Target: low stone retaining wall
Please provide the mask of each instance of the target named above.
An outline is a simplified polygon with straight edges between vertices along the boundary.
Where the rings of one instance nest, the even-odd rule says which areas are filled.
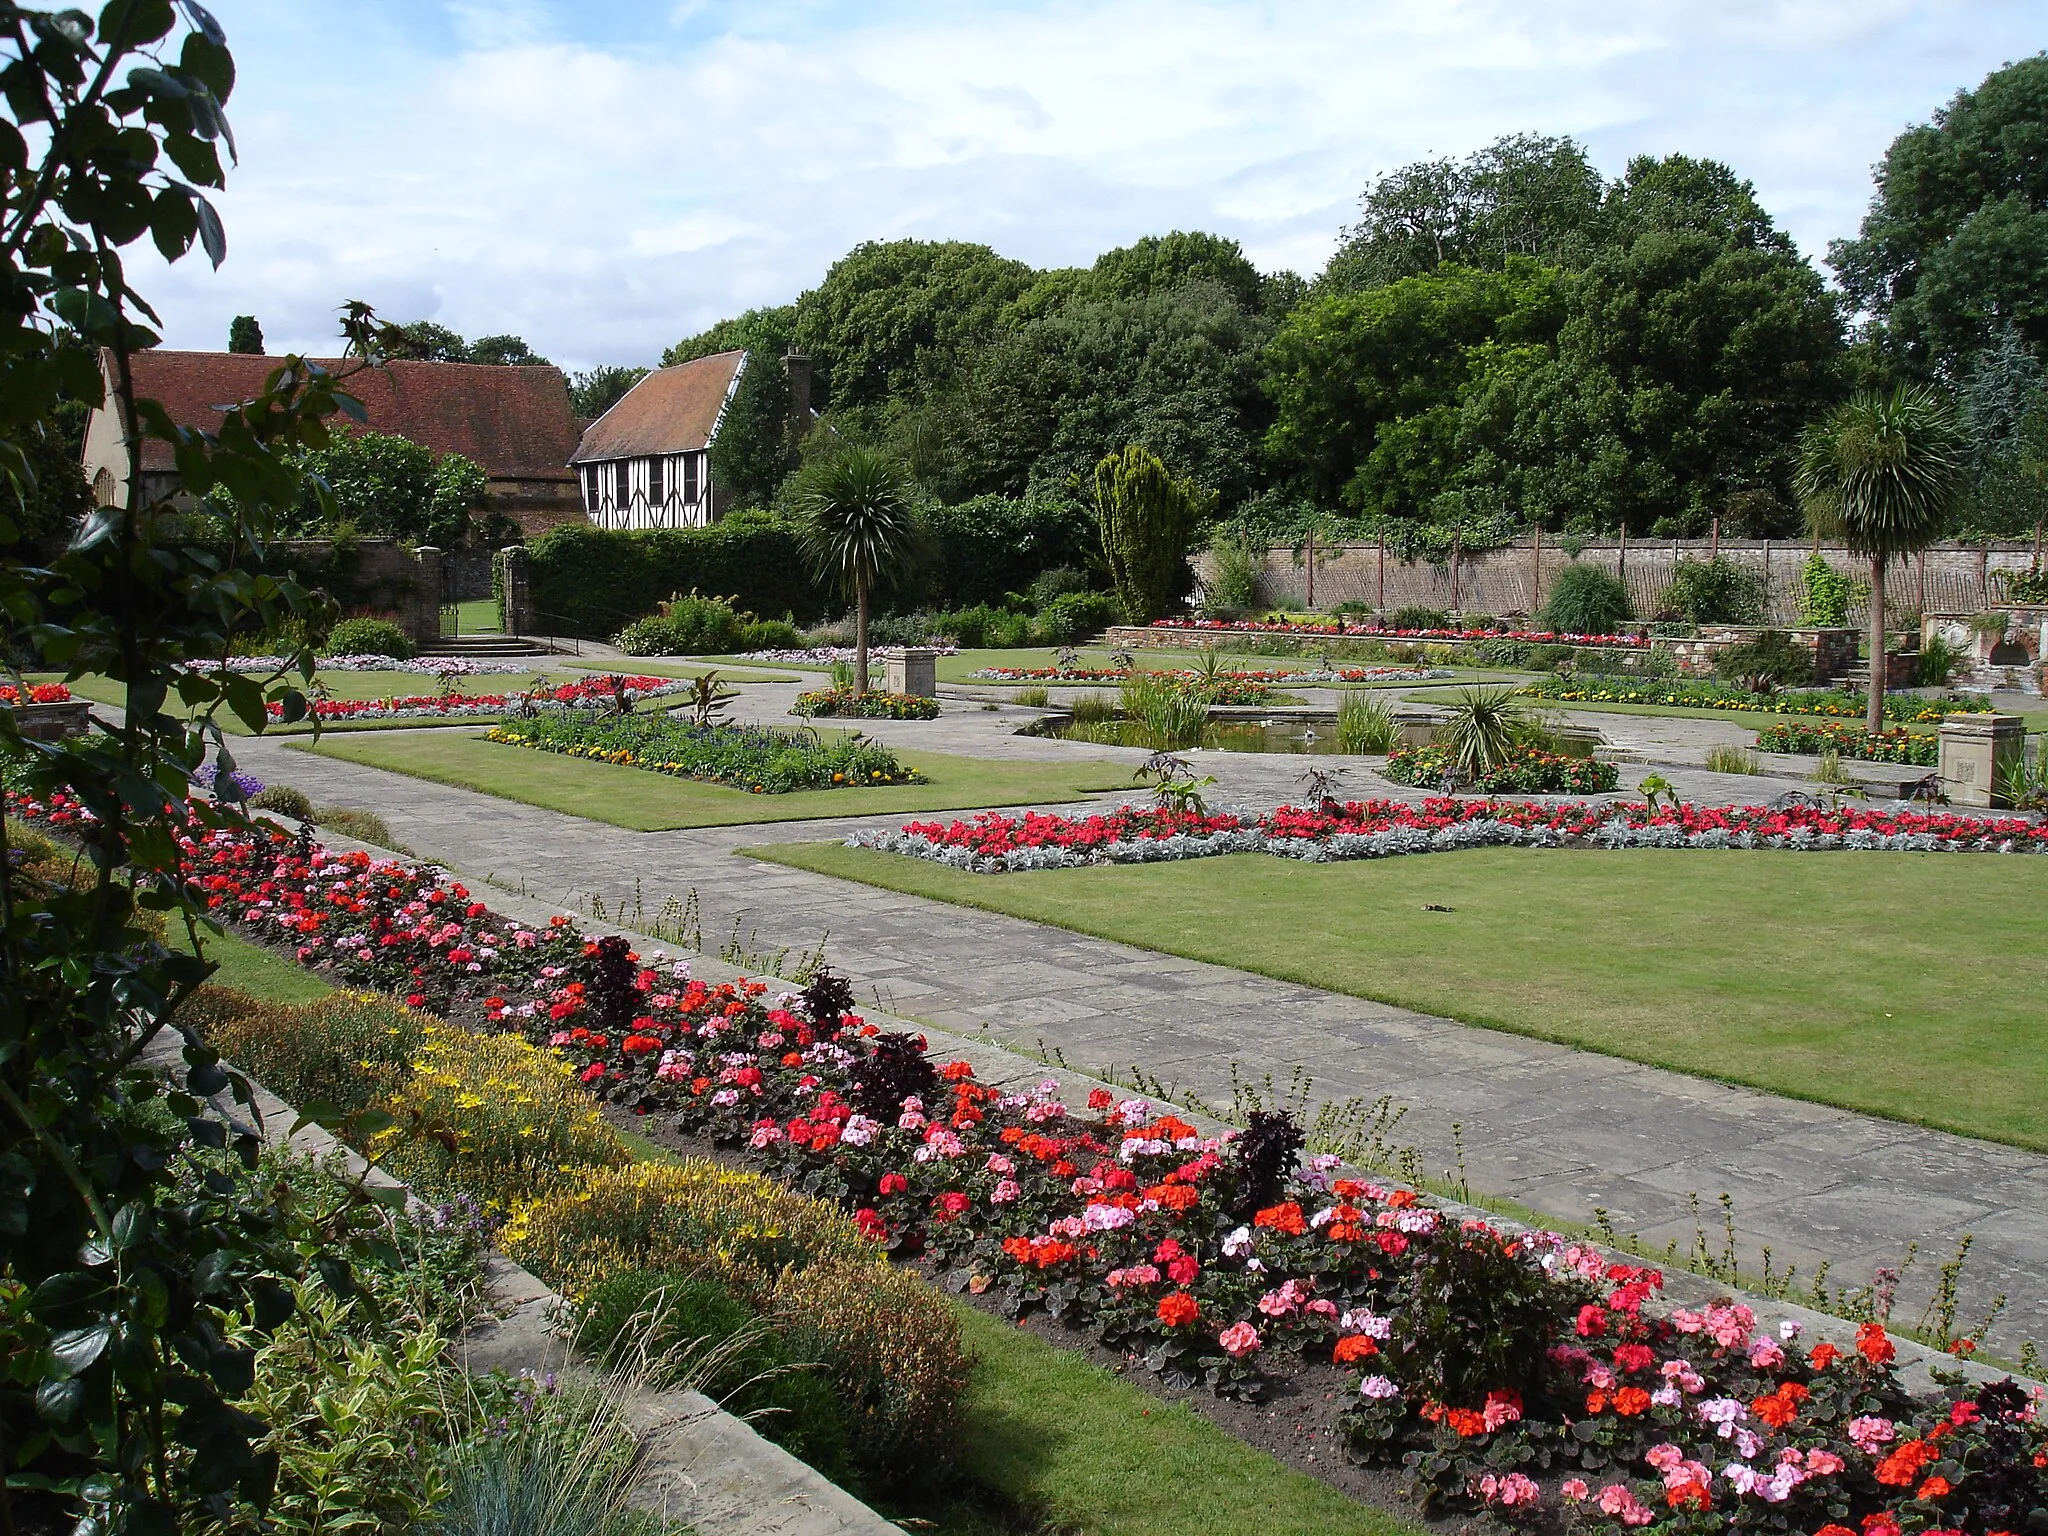
[[[43,703],[9,706],[18,712],[17,725],[21,735],[27,738],[48,741],[55,741],[84,734],[89,728],[91,701],[74,699],[66,702]]]
[[[1670,652],[1684,676],[1714,677],[1720,654],[1733,647],[1754,642],[1765,630],[1763,626],[1713,625],[1700,627],[1697,637],[1653,640],[1653,648]],[[1815,683],[1834,682],[1858,662],[1858,633],[1848,628],[1797,628],[1782,631],[1794,645],[1808,652],[1813,659]]]

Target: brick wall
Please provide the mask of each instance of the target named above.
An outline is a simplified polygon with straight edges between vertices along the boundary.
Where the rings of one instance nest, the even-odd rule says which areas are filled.
[[[1545,536],[1540,549],[1526,536],[1505,547],[1465,555],[1456,565],[1401,560],[1370,543],[1317,547],[1313,606],[1324,610],[1347,600],[1387,608],[1418,606],[1497,615],[1534,614],[1562,571],[1577,562],[1621,575],[1638,615],[1655,615],[1680,558],[1707,559],[1715,547],[1706,540],[1646,542],[1605,539],[1584,541],[1576,558]],[[1999,598],[1998,572],[2022,573],[2033,566],[2036,551],[2031,540],[1942,546],[1890,568],[1887,579],[1887,622],[1903,628],[1914,624],[1922,611],[1982,612]],[[1723,539],[1718,553],[1756,573],[1765,585],[1767,623],[1781,628],[1799,622],[1800,571],[1812,550],[1811,543]],[[1260,604],[1309,601],[1306,563],[1284,548],[1269,552],[1259,586]],[[1821,553],[1837,571],[1854,579],[1868,579],[1868,564],[1839,546],[1823,546]],[[1860,629],[1867,619],[1860,604],[1852,607],[1846,623]],[[1208,572],[1208,554],[1194,557],[1198,575]]]

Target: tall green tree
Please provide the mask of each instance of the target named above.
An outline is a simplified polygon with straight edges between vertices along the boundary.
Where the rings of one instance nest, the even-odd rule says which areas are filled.
[[[228,351],[232,353],[261,355],[265,349],[263,334],[255,316],[239,315],[232,318],[229,330]]]
[[[1961,377],[1971,354],[1993,345],[2002,326],[2012,325],[2037,357],[2048,357],[2048,52],[1991,72],[1975,90],[1961,92],[1928,123],[1911,126],[1894,140],[1876,171],[1876,189],[1857,238],[1832,242],[1828,257],[1852,303],[1875,325],[1874,340],[1882,354],[1910,377]]]
[[[571,374],[567,380],[572,410],[578,417],[593,420],[606,412],[649,372],[648,368],[629,365],[601,365]]]
[[[481,337],[467,346],[465,360],[474,364],[497,366],[551,366],[548,359],[535,352],[522,337],[505,334]]]
[[[468,542],[480,515],[487,506],[488,477],[480,465],[458,453],[438,454],[406,438],[368,430],[336,435],[328,444],[306,456],[307,477],[287,529],[294,534],[315,535],[346,527],[362,534],[392,538],[442,548],[453,548]]]
[[[975,243],[902,240],[862,244],[835,263],[819,286],[798,299],[794,340],[817,361],[829,408],[862,421],[878,413],[889,400],[950,379],[964,360],[994,335],[1005,306],[1024,292],[1032,280],[1031,268]]]
[[[1197,529],[1214,508],[1215,496],[1184,478],[1176,479],[1157,456],[1134,443],[1120,452],[1105,455],[1095,466],[1095,493],[1104,553],[1125,618],[1132,624],[1145,624],[1165,613],[1173,600],[1189,591],[1191,580],[1187,559]]]
[[[1844,539],[1850,550],[1870,560],[1869,638],[1870,682],[1866,726],[1874,734],[1883,728],[1886,684],[1885,579],[1890,562],[1926,548],[1944,534],[1964,486],[1967,437],[1952,408],[1942,396],[1926,386],[1902,385],[1887,393],[1862,392],[1809,427],[1801,442],[1798,487],[1815,531]]]
[[[925,538],[911,500],[909,479],[893,458],[858,445],[807,466],[797,487],[798,534],[818,578],[854,600],[856,613],[855,695],[867,692],[871,603],[876,591],[905,577],[922,553]]]

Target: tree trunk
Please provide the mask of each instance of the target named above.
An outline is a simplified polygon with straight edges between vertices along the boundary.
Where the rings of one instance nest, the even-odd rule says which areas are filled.
[[[869,585],[864,576],[856,580],[856,649],[854,686],[854,697],[863,697],[868,690],[869,662],[869,628],[870,608]]]
[[[1883,556],[1873,556],[1872,561],[1869,632],[1870,678],[1867,697],[1866,726],[1873,737],[1884,728],[1884,703],[1887,672],[1885,650],[1885,574],[1887,562]]]

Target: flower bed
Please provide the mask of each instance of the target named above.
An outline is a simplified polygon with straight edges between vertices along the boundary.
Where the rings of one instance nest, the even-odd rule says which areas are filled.
[[[1867,699],[1861,694],[1837,690],[1792,690],[1759,695],[1729,684],[1681,680],[1633,680],[1603,675],[1598,677],[1545,677],[1520,688],[1522,694],[1560,702],[1612,702],[1750,712],[1860,719],[1867,713]],[[1989,700],[1969,695],[1940,701],[1888,692],[1884,702],[1885,718],[1906,723],[1935,724],[1948,714],[1990,712]]]
[[[754,793],[776,794],[802,790],[923,783],[923,776],[903,765],[888,747],[856,736],[822,738],[813,731],[727,724],[696,725],[676,714],[601,715],[554,712],[540,716],[503,722],[486,735],[489,741],[730,786]]]
[[[851,645],[769,649],[739,653],[735,659],[796,665],[824,666],[856,663],[858,650]],[[901,656],[904,648],[900,646],[874,646],[870,648],[870,659],[883,660]],[[919,647],[941,655],[957,655],[959,648],[952,644],[933,642]]]
[[[1332,621],[1327,623],[1197,619],[1158,619],[1147,627],[1178,631],[1233,632],[1415,641],[1461,642],[1494,639],[1546,645],[1646,648],[1651,644],[1646,636],[1631,634],[1586,635],[1560,632],[1526,630],[1429,628],[1407,629]]]
[[[1078,819],[1038,811],[1015,817],[988,811],[969,821],[908,823],[896,832],[857,832],[846,845],[919,857],[982,874],[1112,863],[1141,863],[1250,852],[1321,862],[1442,852],[1489,846],[1616,848],[1941,851],[1999,853],[2048,853],[2048,823],[2017,816],[1976,818],[1948,813],[1798,806],[1788,808],[1561,804],[1443,797],[1420,803],[1380,800],[1317,810],[1284,806],[1254,819],[1231,813],[1200,815],[1134,807]]]
[[[899,720],[928,720],[939,717],[940,705],[936,698],[873,690],[857,696],[849,686],[801,692],[789,713],[810,718],[831,716]]]
[[[322,721],[350,721],[417,718],[468,719],[496,718],[550,704],[581,710],[609,709],[622,700],[628,706],[640,699],[664,696],[688,690],[692,682],[653,676],[636,675],[623,677],[595,676],[529,692],[470,695],[452,691],[436,695],[398,696],[367,700],[313,699],[312,712]],[[271,721],[283,720],[282,704],[274,701],[267,706]]]
[[[1705,1536],[1727,1530],[1880,1536],[1926,1531],[2019,1532],[2048,1495],[2048,1426],[2041,1401],[2007,1380],[1915,1400],[1894,1376],[1895,1348],[1878,1321],[1861,1327],[1852,1348],[1804,1343],[1796,1322],[1767,1328],[1749,1307],[1727,1300],[1658,1315],[1662,1275],[1546,1233],[1505,1234],[1479,1222],[1451,1222],[1408,1190],[1343,1175],[1334,1156],[1300,1157],[1301,1133],[1285,1115],[1256,1114],[1243,1134],[1212,1135],[1144,1101],[1095,1090],[1082,1111],[1063,1104],[1055,1081],[1013,1094],[981,1084],[967,1062],[933,1063],[921,1038],[879,1033],[850,1011],[851,993],[836,977],[770,1000],[762,983],[707,985],[681,965],[647,964],[618,937],[586,944],[564,918],[542,931],[503,921],[433,870],[328,853],[304,839],[219,832],[186,839],[189,868],[230,925],[282,937],[326,966],[352,951],[414,985],[407,1002],[479,1000],[488,1021],[563,1053],[590,1092],[749,1156],[787,1183],[842,1204],[868,1239],[1019,1316],[1038,1311],[1091,1334],[1172,1383],[1252,1397],[1303,1361],[1342,1369],[1355,1383],[1341,1419],[1355,1457],[1403,1464],[1425,1504],[1487,1510],[1508,1524],[1565,1519],[1573,1530]],[[1367,823],[1363,805],[1335,816],[1289,811],[1284,835],[1320,837],[1325,823]],[[76,808],[16,803],[24,815],[53,821]],[[1557,808],[1515,807],[1530,825],[1555,824]]]
[[[29,684],[28,691],[28,702],[32,704],[66,703],[72,701],[72,695],[67,686],[61,683]],[[0,704],[15,708],[23,702],[21,690],[10,684],[0,683]]]
[[[1833,752],[1847,759],[1933,767],[1939,763],[1939,737],[1926,733],[1915,733],[1902,726],[1872,736],[1864,727],[1826,722],[1810,725],[1783,721],[1760,732],[1755,745],[1760,752],[1818,755]]]
[[[1189,670],[1148,673],[1151,677],[1195,679],[1207,684],[1249,684],[1260,688],[1259,698],[1217,697],[1216,703],[1264,702],[1264,690],[1275,686],[1340,683],[1388,683],[1419,682],[1454,676],[1453,670],[1438,668],[1378,667],[1340,668],[1319,667],[1293,671],[1237,669],[1206,673]],[[971,679],[1008,682],[1089,683],[1122,683],[1134,675],[1128,668],[1079,667],[1023,668],[991,667],[978,669],[969,674]]]
[[[1594,794],[1610,792],[1618,786],[1619,770],[1611,763],[1560,755],[1527,746],[1514,749],[1506,758],[1462,787],[1481,794]],[[1442,746],[1402,746],[1395,747],[1381,773],[1394,783],[1431,788],[1448,787],[1451,768],[1450,755]]]
[[[536,664],[527,661],[470,659],[458,657],[428,657],[404,659],[372,652],[319,657],[317,670],[350,672],[371,671],[393,671],[435,676],[507,675],[533,672]],[[272,673],[295,670],[294,658],[278,656],[236,656],[228,659],[225,669],[239,672]]]

